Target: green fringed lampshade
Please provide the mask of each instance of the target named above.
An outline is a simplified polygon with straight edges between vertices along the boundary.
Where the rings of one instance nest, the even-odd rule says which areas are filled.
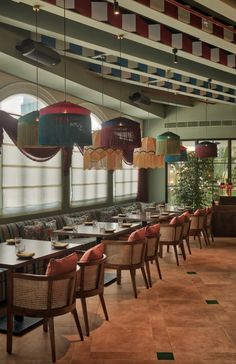
[[[161,155],[179,155],[180,151],[180,138],[178,135],[171,132],[166,132],[162,134],[157,136],[156,154]]]
[[[196,143],[195,150],[195,157],[198,158],[213,158],[217,157],[217,144],[209,141],[204,141],[197,144]]]
[[[37,111],[33,111],[23,116],[22,116],[18,119],[17,128],[17,144],[20,148],[21,147],[39,148],[40,146],[38,142],[38,138],[39,116],[39,112]]]
[[[187,148],[183,146],[182,147],[181,145],[180,150],[178,155],[168,155],[165,157],[165,161],[168,163],[172,163],[183,162],[187,161]]]
[[[71,147],[75,144],[82,146],[90,145],[92,144],[90,111],[73,103],[64,101],[46,107],[40,110],[39,125],[39,144],[53,146],[62,146]]]

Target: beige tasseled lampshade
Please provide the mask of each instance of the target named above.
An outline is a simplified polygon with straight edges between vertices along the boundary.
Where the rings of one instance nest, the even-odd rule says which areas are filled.
[[[117,149],[107,148],[101,148],[101,131],[99,130],[93,132],[92,137],[93,144],[84,148],[84,162],[83,169],[94,169],[111,170],[122,169],[122,158],[123,154],[121,150]]]
[[[164,166],[164,156],[162,155],[156,155],[156,140],[153,138],[149,137],[145,137],[143,138],[142,139],[142,143],[140,148],[135,149],[133,157],[133,163],[134,167],[139,168],[163,168]]]

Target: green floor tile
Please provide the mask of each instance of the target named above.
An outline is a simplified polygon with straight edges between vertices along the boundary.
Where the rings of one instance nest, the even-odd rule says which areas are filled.
[[[206,300],[206,303],[209,304],[218,304],[220,303],[216,300]]]
[[[186,273],[191,275],[192,274],[197,274],[197,272],[191,271],[187,272]]]
[[[173,353],[171,352],[157,352],[157,359],[160,360],[175,360],[174,357]]]

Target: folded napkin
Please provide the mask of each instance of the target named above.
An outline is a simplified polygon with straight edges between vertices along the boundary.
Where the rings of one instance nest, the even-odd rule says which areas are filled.
[[[33,257],[35,254],[34,252],[23,252],[15,254],[17,255],[17,257],[24,259],[28,259]]]
[[[55,248],[60,248],[58,249],[65,248],[68,246],[68,243],[59,242],[55,242],[51,244],[53,245],[52,246]]]
[[[6,239],[7,244],[10,245],[15,245],[15,239],[14,238],[12,239]]]
[[[72,226],[63,226],[63,230],[73,230],[74,227]]]

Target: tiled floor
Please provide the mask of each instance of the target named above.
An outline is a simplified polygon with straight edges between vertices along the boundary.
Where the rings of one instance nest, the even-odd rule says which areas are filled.
[[[133,298],[129,274],[123,274],[121,287],[114,284],[105,288],[105,298],[110,320],[105,322],[101,307],[97,298],[89,298],[88,303],[91,331],[90,337],[85,337],[84,342],[80,342],[71,314],[55,319],[57,355],[59,364],[140,364],[169,363],[174,362],[180,364],[228,364],[236,363],[236,238],[228,239],[217,238],[211,247],[200,249],[192,240],[192,256],[188,255],[185,263],[180,255],[180,267],[176,266],[173,252],[165,253],[164,258],[160,260],[163,280],[159,281],[155,265],[151,265],[153,281],[153,287],[147,291],[143,283],[141,273],[137,272],[138,299]],[[21,337],[14,337],[13,354],[9,355],[5,353],[6,338],[4,334],[0,334],[0,364],[26,364],[30,363],[43,364],[51,363],[49,337],[42,331],[42,327],[40,327]],[[78,308],[82,325],[83,323],[79,301]]]

